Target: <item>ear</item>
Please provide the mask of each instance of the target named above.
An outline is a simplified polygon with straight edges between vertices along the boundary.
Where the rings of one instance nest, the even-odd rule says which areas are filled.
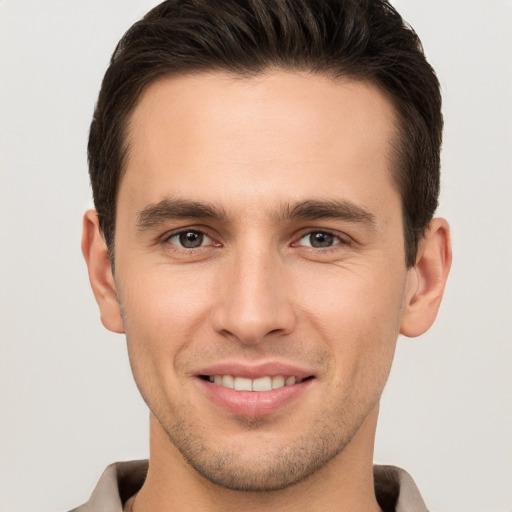
[[[124,333],[124,329],[116,287],[109,255],[102,233],[99,226],[98,217],[96,210],[88,210],[83,217],[82,252],[87,264],[90,283],[100,310],[101,321],[106,328],[111,331],[117,333]]]
[[[431,221],[425,236],[419,243],[417,257],[415,266],[409,270],[407,280],[407,289],[400,333],[412,338],[421,335],[429,329],[437,316],[451,264],[452,254],[448,222],[444,219],[436,218]]]

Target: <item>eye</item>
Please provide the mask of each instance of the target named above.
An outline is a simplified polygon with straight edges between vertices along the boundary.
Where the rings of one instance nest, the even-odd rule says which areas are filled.
[[[342,239],[338,236],[326,231],[314,231],[308,233],[302,237],[300,239],[295,245],[297,245],[315,248],[329,248],[335,245],[343,243]]]
[[[193,249],[202,247],[206,245],[211,245],[213,242],[211,238],[203,232],[196,230],[186,230],[179,232],[172,235],[167,239],[168,242],[174,245],[187,249]]]

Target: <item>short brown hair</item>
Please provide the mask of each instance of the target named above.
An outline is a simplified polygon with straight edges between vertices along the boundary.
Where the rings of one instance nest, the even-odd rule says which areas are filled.
[[[399,119],[394,176],[402,200],[406,262],[407,266],[415,265],[418,240],[422,237],[437,207],[439,191],[440,150],[443,124],[439,83],[433,70],[425,58],[419,38],[386,0],[166,0],[129,29],[117,45],[103,80],[91,127],[88,148],[89,168],[95,205],[106,243],[113,258],[117,192],[127,153],[126,138],[127,120],[144,89],[157,78],[194,72],[222,70],[244,75],[260,73],[271,67],[289,70],[308,71],[337,78],[343,76],[372,82],[388,95],[395,107]]]

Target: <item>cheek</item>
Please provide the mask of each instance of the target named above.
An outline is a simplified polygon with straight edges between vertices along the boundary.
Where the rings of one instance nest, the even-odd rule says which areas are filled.
[[[315,273],[311,272],[306,278],[302,275],[293,280],[301,285],[295,287],[294,294],[298,308],[307,312],[308,316],[316,319],[323,324],[324,328],[341,329],[359,328],[365,331],[377,323],[381,331],[386,331],[388,327],[398,332],[404,295],[406,278],[406,271],[400,272],[393,272],[388,269],[380,268],[375,265],[367,265],[356,267],[333,267],[327,272],[321,268]]]
[[[208,302],[206,291],[208,287],[200,284],[201,279],[180,279],[180,275],[172,274],[164,269],[158,272],[141,272],[141,276],[133,279],[128,279],[118,287],[131,367],[137,384],[153,382],[155,386],[170,381],[178,370],[177,366],[181,352],[185,352],[200,330],[205,328],[207,316],[206,306]],[[168,371],[174,366],[175,372]]]
[[[379,381],[385,380],[391,364],[400,327],[405,280],[399,273],[379,273],[370,268],[362,268],[349,270],[339,268],[321,280],[316,279],[306,283],[304,289],[296,291],[296,296],[301,298],[300,308],[303,312],[304,318],[311,323],[312,330],[324,339],[334,357],[333,371],[356,384],[362,379],[371,381],[373,373]],[[314,285],[322,282],[322,286]]]
[[[140,329],[148,330],[165,338],[178,336],[192,324],[196,324],[198,317],[204,314],[205,307],[208,303],[208,294],[212,287],[204,273],[198,272],[190,273],[171,271],[164,264],[153,269],[141,272],[141,276],[134,279],[127,279],[120,288],[120,298],[123,309],[124,318],[130,329],[136,326]]]

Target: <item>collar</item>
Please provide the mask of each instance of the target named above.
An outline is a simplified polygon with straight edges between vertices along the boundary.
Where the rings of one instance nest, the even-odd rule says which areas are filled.
[[[148,460],[135,460],[137,461],[117,462],[107,467],[95,488],[88,502],[69,512],[100,512],[108,510],[110,512],[123,512],[124,503],[141,488],[145,480],[148,468]],[[384,512],[429,512],[411,476],[404,470],[394,466],[384,465],[374,465],[375,492],[378,502]]]

